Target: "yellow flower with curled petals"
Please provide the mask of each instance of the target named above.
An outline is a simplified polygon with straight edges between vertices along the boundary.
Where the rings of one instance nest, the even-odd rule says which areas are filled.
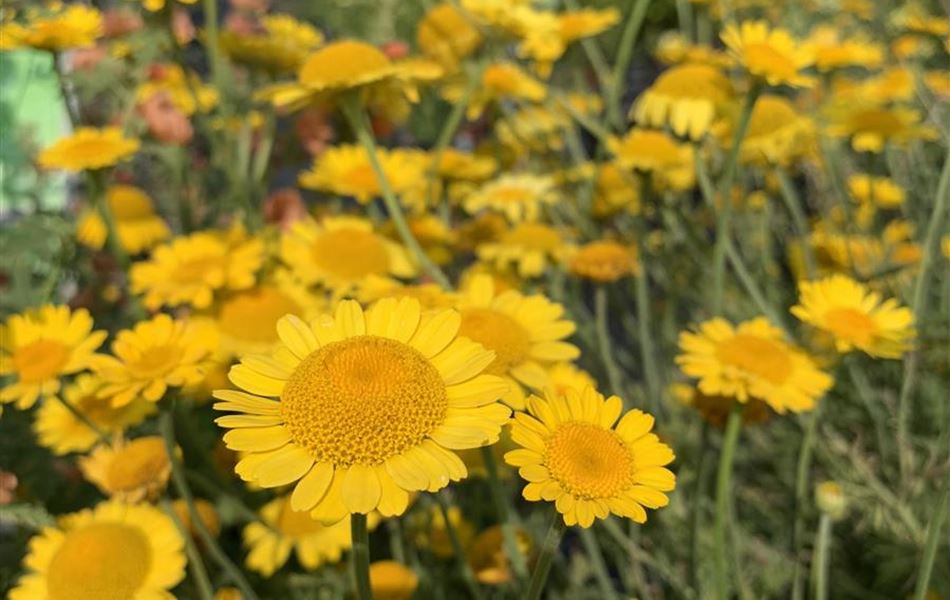
[[[79,459],[79,465],[84,477],[98,487],[102,492],[110,497],[124,502],[133,503],[145,500],[154,501],[164,489],[171,473],[171,464],[163,438],[159,436],[147,436],[129,440],[120,440],[113,446],[101,445],[88,455]]]
[[[138,151],[140,144],[137,139],[126,137],[120,128],[110,126],[105,128],[82,127],[77,129],[70,135],[60,140],[42,151],[37,158],[39,165],[46,169],[59,169],[70,171],[95,170],[113,166],[130,157]]]
[[[109,187],[106,192],[106,201],[115,220],[118,237],[123,248],[130,254],[137,254],[168,238],[171,234],[170,229],[162,217],[155,212],[152,200],[143,190],[131,185],[116,184]],[[76,239],[91,248],[102,249],[107,239],[107,226],[97,211],[89,209],[81,214],[77,221]]]
[[[815,80],[801,72],[814,63],[814,52],[811,47],[796,40],[785,29],[771,28],[766,21],[748,21],[737,24],[731,24],[726,26],[721,36],[731,55],[750,75],[772,86],[785,85],[796,87],[811,87]]]

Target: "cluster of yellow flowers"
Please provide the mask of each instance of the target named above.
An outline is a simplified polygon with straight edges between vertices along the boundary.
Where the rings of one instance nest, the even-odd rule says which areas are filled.
[[[0,307],[0,418],[13,429],[25,413],[38,446],[59,458],[55,479],[70,471],[93,486],[58,519],[47,518],[30,539],[10,599],[264,598],[328,591],[329,596],[405,600],[455,593],[503,598],[578,597],[588,576],[596,581],[599,597],[731,597],[737,580],[745,596],[780,597],[779,591],[747,590],[742,543],[752,529],[739,529],[731,496],[772,502],[782,491],[742,493],[750,462],[771,460],[783,470],[797,451],[796,507],[773,506],[789,533],[759,539],[793,566],[778,587],[801,599],[810,563],[815,598],[871,593],[876,578],[827,579],[832,522],[847,517],[846,495],[863,481],[831,466],[847,444],[837,431],[818,432],[818,414],[869,420],[889,485],[917,491],[889,492],[867,466],[867,493],[891,510],[950,478],[946,450],[934,442],[930,466],[918,462],[926,429],[922,398],[946,391],[946,339],[926,330],[945,325],[948,290],[931,285],[950,259],[949,20],[917,1],[895,8],[869,2],[683,1],[667,16],[647,0],[597,10],[521,0],[428,3],[413,22],[414,44],[331,36],[306,19],[269,10],[266,0],[234,0],[221,20],[214,1],[204,1],[202,31],[190,24],[198,5],[152,0],[105,11],[68,1],[0,11],[0,50],[43,54],[56,66],[73,129],[34,156],[38,174],[67,171],[77,183],[73,250],[36,301]],[[923,565],[901,574],[925,598],[947,503],[945,490],[931,523],[910,513],[900,545],[920,544]],[[740,440],[741,428],[789,413],[801,416],[802,438],[776,427],[765,435],[793,444],[769,457],[762,440]],[[707,510],[706,460],[721,429],[714,517]],[[813,554],[804,554],[811,488],[822,516]],[[22,507],[56,506],[23,485],[12,492]],[[549,575],[559,557],[587,556],[582,566]],[[670,505],[641,531],[618,527],[616,517],[645,525],[649,511]],[[576,527],[584,550],[560,543],[568,527]],[[331,568],[346,556],[354,568],[351,580]],[[320,579],[286,579],[293,570],[319,573]],[[0,468],[28,479],[16,461]],[[550,513],[546,538],[535,515]],[[816,446],[830,457],[815,465]]]

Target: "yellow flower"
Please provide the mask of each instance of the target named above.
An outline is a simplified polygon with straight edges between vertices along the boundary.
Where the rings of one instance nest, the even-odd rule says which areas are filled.
[[[258,97],[269,101],[276,107],[295,110],[321,99],[331,99],[348,90],[363,90],[370,94],[381,90],[388,94],[394,92],[414,102],[418,96],[417,83],[436,79],[443,74],[437,63],[421,59],[408,59],[393,62],[381,51],[368,43],[352,40],[341,40],[326,45],[312,53],[298,69],[296,81],[270,85],[259,92]]]
[[[597,384],[593,377],[586,371],[569,362],[562,362],[554,365],[548,369],[549,377],[548,390],[552,390],[557,395],[562,396],[566,394],[568,389],[583,389],[587,387],[592,387],[596,388]]]
[[[63,398],[101,431],[108,434],[119,434],[127,428],[140,424],[149,415],[155,411],[155,405],[140,399],[120,408],[113,408],[108,400],[97,396],[102,384],[98,378],[89,374],[80,374],[73,382],[66,386],[63,392]],[[42,404],[36,414],[33,427],[39,443],[59,455],[71,452],[83,452],[93,447],[99,440],[97,433],[60,402],[50,399]]]
[[[105,494],[114,499],[129,503],[136,503],[144,500],[153,501],[164,490],[171,472],[171,465],[163,438],[159,436],[147,436],[128,441],[119,441],[113,446],[100,445],[90,455],[79,460],[79,466],[85,478],[96,486]]]
[[[558,231],[552,227],[541,223],[521,223],[499,235],[497,240],[480,244],[477,248],[477,253],[480,260],[491,263],[500,271],[515,266],[520,277],[537,277],[542,275],[549,265],[557,264],[566,256],[570,248]]]
[[[816,505],[822,513],[826,514],[833,520],[839,520],[845,516],[847,512],[848,504],[847,499],[840,485],[834,481],[825,481],[818,484],[815,488],[815,501]]]
[[[884,50],[879,44],[875,44],[861,38],[842,39],[837,28],[822,25],[812,31],[805,44],[811,46],[815,54],[815,66],[821,72],[827,72],[837,69],[852,67],[860,67],[871,69],[878,67],[884,62]]]
[[[461,314],[460,334],[482,345],[496,354],[487,367],[486,373],[503,377],[509,381],[509,388],[502,398],[509,406],[519,409],[524,407],[525,387],[542,391],[548,385],[549,377],[546,369],[554,363],[576,359],[580,353],[577,347],[563,340],[575,331],[575,323],[562,318],[564,308],[540,295],[526,296],[515,290],[496,292],[494,281],[489,275],[480,274],[472,278],[460,292],[459,307]]]
[[[716,395],[710,396],[703,393],[696,387],[684,384],[675,384],[670,388],[673,388],[673,395],[684,404],[696,410],[705,421],[720,429],[724,429],[736,401],[735,397]],[[742,412],[742,423],[746,425],[764,422],[769,419],[772,413],[769,407],[765,402],[753,398],[748,401]]]
[[[600,283],[610,283],[630,275],[639,275],[640,267],[635,247],[628,247],[616,242],[608,240],[593,241],[580,247],[570,260],[569,269],[574,275]]]
[[[264,353],[272,350],[280,344],[276,331],[276,322],[286,314],[312,314],[320,307],[315,296],[312,304],[302,307],[294,297],[283,290],[280,285],[272,285],[264,284],[247,290],[234,293],[222,300],[215,314],[215,321],[221,337],[222,349],[228,355],[232,356],[250,353]]]
[[[924,83],[937,98],[939,100],[946,102],[950,101],[950,70],[938,70],[934,70],[928,71],[924,74],[923,79]]]
[[[332,291],[336,297],[346,296],[372,276],[409,278],[415,276],[416,268],[407,251],[400,245],[375,232],[370,221],[358,217],[340,216],[324,218],[318,223],[308,219],[296,223],[282,236],[280,253],[282,261],[306,284],[319,284]]]
[[[410,600],[418,586],[419,578],[412,570],[397,562],[388,560],[373,562],[369,567],[369,574],[371,590],[374,600]]]
[[[787,165],[806,154],[814,137],[814,124],[809,118],[799,113],[787,99],[779,96],[764,94],[758,98],[751,114],[747,130],[740,147],[740,162],[744,164],[752,164],[764,166],[773,165]],[[723,141],[727,146],[731,145],[732,131],[723,131]]]
[[[698,141],[709,131],[717,117],[721,115],[724,107],[733,96],[732,85],[720,69],[704,63],[685,63],[668,69],[646,90],[639,96],[631,108],[631,115],[641,125],[658,128],[669,126],[679,136],[685,136]]]
[[[436,556],[443,558],[450,558],[456,555],[446,521],[440,509],[433,505],[428,511],[414,513],[409,522],[409,527],[413,530],[412,541],[417,547],[430,550]],[[472,540],[475,532],[473,524],[465,518],[460,508],[454,505],[447,508],[448,523],[454,531],[462,548],[466,548]],[[473,471],[471,475],[476,476]]]
[[[125,137],[121,129],[111,126],[102,128],[81,127],[68,136],[60,140],[40,153],[37,159],[40,166],[46,169],[60,169],[71,171],[93,170],[113,166],[137,153],[140,144],[138,140]]]
[[[61,517],[56,526],[46,527],[30,540],[28,553],[23,562],[27,572],[10,592],[9,600],[28,600],[62,598],[73,600],[102,600],[106,598],[171,598],[170,590],[183,579],[186,560],[183,550],[184,542],[172,520],[158,509],[148,505],[133,505],[109,500],[89,509]]]
[[[900,358],[902,354],[910,349],[915,334],[913,313],[893,299],[883,301],[877,293],[871,292],[863,285],[843,275],[836,275],[813,282],[800,282],[800,303],[791,308],[791,313],[804,322],[832,335],[838,352],[846,353],[856,349],[875,357],[888,358]]]
[[[783,414],[788,410],[796,413],[811,410],[817,401],[833,384],[832,378],[818,369],[813,362],[803,351],[784,341],[782,332],[762,316],[742,323],[735,327],[720,317],[701,323],[698,333],[682,332],[679,339],[681,354],[676,357],[676,362],[686,375],[699,379],[698,388],[704,395],[733,397],[743,404],[755,399],[763,401],[778,413]]]
[[[518,35],[523,38],[518,47],[518,55],[525,58],[532,58],[536,63],[536,70],[543,77],[549,77],[554,62],[561,58],[569,45],[578,40],[596,35],[611,27],[620,20],[620,12],[613,8],[601,10],[587,9],[572,11],[559,14],[547,11],[538,11],[529,8],[524,10],[517,28]]]
[[[469,564],[474,572],[479,583],[486,585],[502,585],[512,580],[512,570],[509,557],[504,548],[504,537],[501,525],[494,525],[479,533],[466,552]],[[530,556],[532,549],[532,543],[530,538],[523,528],[515,528],[515,535],[516,543],[523,556]]]
[[[246,561],[248,567],[266,577],[270,577],[285,564],[293,550],[304,569],[312,571],[324,564],[338,563],[344,551],[352,546],[349,518],[345,518],[334,524],[326,525],[314,520],[307,511],[294,510],[290,496],[280,496],[269,502],[260,510],[263,523],[253,521],[243,529],[243,542],[249,549]],[[370,518],[372,525],[378,523],[378,518]]]
[[[56,52],[77,48],[87,48],[93,46],[98,38],[102,36],[103,30],[102,14],[94,8],[79,4],[61,5],[51,13],[34,17],[25,27],[12,23],[6,23],[2,25],[3,48],[8,50],[23,47],[29,47]]]
[[[454,4],[446,2],[432,6],[418,23],[416,34],[417,44],[424,55],[436,61],[448,71],[455,71],[463,59],[472,54],[482,43],[483,37],[466,16],[459,11]]]
[[[139,104],[146,102],[157,94],[165,94],[176,108],[188,117],[198,111],[208,113],[218,102],[219,98],[218,91],[212,86],[204,83],[198,75],[192,72],[186,72],[179,66],[175,64],[160,64],[154,70],[154,75],[147,81],[141,84],[136,92],[136,99]],[[253,122],[249,114],[244,122]]]
[[[738,25],[732,24],[726,26],[721,36],[722,40],[738,63],[751,75],[773,86],[786,85],[797,87],[809,87],[814,84],[814,79],[801,73],[814,63],[814,53],[811,47],[796,40],[784,29],[771,29],[766,21],[747,21]]]
[[[544,85],[526,73],[514,63],[500,62],[490,64],[482,73],[481,80],[475,89],[466,112],[467,118],[471,120],[477,119],[488,105],[503,100],[519,100],[537,103],[543,100],[546,95],[546,89]],[[451,102],[460,102],[463,98],[465,86],[464,82],[459,82],[445,86],[443,92],[445,99]]]
[[[592,210],[594,215],[598,217],[604,217],[612,215],[623,210],[635,215],[640,213],[640,194],[641,182],[637,176],[620,168],[615,163],[609,162],[598,165],[595,176],[595,191]]]
[[[896,209],[903,205],[906,195],[904,189],[890,178],[884,177],[876,177],[866,174],[856,174],[848,178],[848,188],[852,198],[861,204],[874,206],[885,209]]]
[[[519,475],[528,482],[521,493],[527,501],[552,501],[568,526],[591,527],[595,518],[606,519],[611,513],[641,523],[647,520],[646,508],[656,509],[667,505],[669,501],[665,492],[675,489],[675,475],[664,467],[674,460],[674,452],[650,432],[655,419],[639,410],[631,410],[621,418],[623,402],[617,395],[606,399],[591,386],[581,390],[570,390],[564,395],[532,396],[527,399],[528,413],[516,412],[512,426],[512,438],[521,448],[505,453],[505,462],[519,468]]]
[[[507,173],[484,184],[467,196],[462,204],[467,212],[472,215],[486,208],[503,213],[512,224],[524,221],[538,221],[542,206],[555,204],[559,198],[554,181],[550,176],[525,174]]]
[[[60,377],[82,371],[88,367],[96,349],[102,344],[107,335],[105,331],[93,331],[93,319],[85,308],[72,311],[66,306],[45,305],[37,309],[10,316],[0,330],[0,375],[9,376],[0,392],[0,403],[16,402],[17,408],[26,409],[31,408],[38,398],[52,396],[60,390]]]
[[[230,429],[223,437],[229,449],[248,453],[234,469],[244,479],[266,488],[294,484],[290,508],[300,511],[310,510],[313,518],[332,524],[353,513],[365,514],[377,509],[384,516],[402,515],[408,505],[409,491],[436,491],[467,476],[465,466],[453,451],[494,443],[511,412],[496,400],[508,389],[504,379],[483,373],[495,356],[460,334],[460,316],[453,310],[423,313],[417,300],[406,298],[381,300],[365,313],[355,301],[340,301],[333,316],[327,315],[307,323],[291,314],[278,322],[278,333],[286,346],[271,356],[248,356],[230,371],[231,382],[247,391],[218,390],[216,409],[240,413],[217,418],[217,424]]]
[[[888,107],[875,104],[849,102],[832,106],[828,112],[830,122],[827,128],[829,134],[839,137],[851,138],[851,147],[858,152],[880,153],[888,143],[903,146],[914,140],[937,140],[938,134],[934,128],[921,123],[921,114],[916,110],[904,107]]]
[[[662,62],[669,65],[688,63],[699,63],[721,68],[731,66],[733,62],[729,56],[710,46],[701,44],[693,44],[677,30],[662,33],[656,44],[655,56]]]
[[[364,205],[383,195],[380,182],[371,166],[366,149],[361,146],[347,144],[326,149],[315,158],[311,169],[302,173],[298,178],[301,187],[353,198]],[[425,152],[412,149],[402,149],[389,150],[378,148],[377,156],[390,187],[396,195],[405,197],[412,192],[418,194],[425,191],[425,179],[430,160]]]
[[[522,153],[530,151],[543,153],[552,150],[562,150],[567,129],[573,125],[568,113],[546,106],[526,106],[504,119],[500,119],[495,125],[496,134],[500,142],[511,149],[516,153]]]
[[[295,71],[304,61],[310,53],[323,43],[324,39],[322,34],[310,24],[298,20],[287,14],[272,14],[261,17],[261,31],[245,34],[225,30],[219,34],[219,42],[223,50],[235,61],[276,73]]]
[[[106,191],[106,200],[112,215],[115,220],[119,239],[122,246],[129,254],[137,254],[152,247],[157,243],[168,238],[171,233],[166,223],[155,211],[151,199],[143,190],[131,185],[114,184]],[[94,249],[102,249],[107,237],[107,227],[97,211],[90,209],[83,212],[78,218],[76,235],[78,241]]]
[[[456,300],[454,294],[443,289],[440,285],[433,283],[426,283],[411,285],[405,285],[388,278],[370,275],[361,283],[356,295],[361,302],[369,304],[388,297],[399,298],[413,298],[419,301],[424,310],[450,308],[455,306]]]
[[[498,168],[497,160],[489,156],[482,156],[461,151],[454,148],[445,148],[439,158],[438,173],[443,179],[478,182],[490,178]]]
[[[164,395],[168,387],[179,387],[199,382],[203,375],[202,368],[203,362],[218,344],[216,333],[207,328],[181,321],[173,321],[168,315],[158,314],[150,320],[137,323],[133,328],[120,331],[110,347],[115,356],[97,356],[93,367],[104,383],[98,396],[111,399],[113,407],[122,407],[141,397],[150,402],[158,402]]]
[[[633,127],[622,139],[613,138],[608,141],[608,149],[614,154],[617,165],[623,168],[635,170],[653,175],[655,184],[659,187],[670,187],[677,190],[685,190],[691,188],[695,181],[693,159],[693,147],[688,144],[683,144],[663,131]]]
[[[160,12],[166,5],[166,0],[141,0],[143,7],[150,12]],[[176,0],[180,3],[186,5],[192,5],[198,2],[198,0]]]
[[[186,237],[176,237],[171,243],[155,248],[148,260],[134,264],[130,269],[131,291],[136,294],[144,294],[144,305],[153,310],[166,306],[190,305],[199,308],[210,307],[215,291],[246,289],[254,285],[256,271],[262,265],[264,250],[263,243],[257,238],[246,239],[240,230],[228,232],[208,231],[198,232]]]

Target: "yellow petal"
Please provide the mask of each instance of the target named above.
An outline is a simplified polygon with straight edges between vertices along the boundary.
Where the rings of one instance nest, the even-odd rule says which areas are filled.
[[[311,469],[297,484],[291,496],[291,508],[295,511],[310,510],[321,500],[328,491],[334,475],[334,467],[329,463],[318,462]]]
[[[366,514],[375,509],[379,502],[382,492],[380,483],[375,471],[374,467],[356,464],[350,467],[343,475],[343,482],[341,490],[344,504],[350,512],[355,513]]]
[[[446,310],[427,317],[424,317],[414,336],[409,340],[409,344],[418,350],[427,358],[431,358],[443,350],[456,337],[461,321],[459,313],[454,310]]]
[[[284,445],[290,441],[290,433],[282,426],[242,429],[233,429],[224,434],[223,439],[229,449],[237,451],[248,451],[259,452],[276,449]]]
[[[287,315],[278,320],[277,325],[277,332],[280,339],[292,353],[300,359],[305,358],[319,347],[317,339],[310,327],[298,317],[294,315]]]
[[[266,488],[284,485],[298,480],[309,471],[314,461],[309,452],[293,444],[288,444],[258,467],[256,481],[259,485]]]

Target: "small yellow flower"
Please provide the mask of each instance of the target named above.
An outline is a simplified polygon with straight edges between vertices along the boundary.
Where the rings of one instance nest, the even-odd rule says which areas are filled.
[[[102,600],[106,598],[169,598],[171,589],[184,578],[186,560],[183,549],[184,542],[172,520],[158,509],[146,504],[136,505],[115,501],[108,501],[89,509],[61,517],[56,526],[44,528],[30,540],[28,553],[24,561],[26,573],[10,592],[9,600],[35,600],[41,598],[67,598],[71,600]]]
[[[120,242],[125,251],[133,255],[138,254],[169,237],[171,233],[165,221],[155,212],[151,198],[142,190],[134,186],[117,184],[109,187],[106,193],[106,201],[116,224],[117,231]],[[85,211],[79,216],[77,224],[77,240],[93,249],[101,249],[104,245],[108,234],[106,225],[97,211],[90,209]]]
[[[445,2],[431,7],[417,25],[416,38],[418,46],[424,55],[436,61],[449,72],[456,71],[460,63],[480,46],[483,40],[482,35],[464,14],[460,12],[453,3]]]
[[[295,297],[282,289],[280,285],[271,285],[265,284],[231,294],[221,301],[215,313],[215,321],[221,336],[222,350],[230,356],[252,353],[262,353],[272,351],[279,343],[276,328],[277,321],[286,314],[296,314],[313,315],[320,305],[314,296],[312,303],[307,306],[301,306]]]
[[[638,176],[623,169],[613,162],[607,162],[597,166],[595,177],[595,191],[592,210],[594,215],[598,217],[607,217],[622,211],[626,211],[632,214],[639,214],[641,209],[640,202],[640,194],[642,183]]]
[[[14,49],[20,47],[29,47],[56,52],[60,52],[71,49],[92,47],[103,34],[103,25],[102,14],[97,9],[80,4],[69,4],[65,6],[61,5],[49,14],[37,15],[24,26],[13,23],[4,23],[0,28],[3,40],[0,46],[4,49]]]
[[[589,243],[580,247],[571,259],[568,268],[574,275],[600,283],[610,283],[631,275],[639,275],[640,269],[636,248],[626,246],[610,240],[603,240]]]
[[[820,26],[811,32],[805,43],[811,47],[815,54],[815,66],[821,73],[851,67],[860,67],[868,69],[878,68],[884,61],[884,49],[880,44],[876,44],[862,38],[842,39],[837,29],[830,26]]]
[[[501,525],[494,525],[479,533],[475,538],[466,552],[468,562],[474,572],[478,582],[484,585],[499,586],[511,581],[513,577],[510,559],[504,548],[504,537]],[[515,528],[515,535],[516,543],[522,555],[530,557],[533,545],[532,541],[525,530],[521,528]]]
[[[111,399],[113,407],[123,407],[140,397],[150,402],[158,402],[169,387],[179,387],[199,382],[203,375],[203,363],[218,344],[217,334],[212,330],[182,321],[173,321],[168,315],[160,314],[150,320],[137,323],[133,328],[120,331],[110,347],[115,356],[97,355],[93,368],[104,383],[98,396]]]
[[[190,116],[197,112],[207,113],[220,101],[218,91],[212,86],[203,82],[197,74],[190,71],[186,73],[178,64],[160,64],[153,69],[154,73],[150,79],[139,86],[136,92],[136,99],[139,104],[145,103],[157,94],[165,94],[176,108],[186,116]],[[241,123],[253,122],[251,111]]]
[[[814,79],[801,73],[814,63],[814,53],[811,47],[796,40],[784,29],[772,29],[766,21],[748,21],[737,24],[726,25],[721,37],[733,57],[750,75],[773,86],[786,85],[797,87],[809,87],[814,84]]]
[[[796,413],[811,410],[817,401],[833,384],[832,378],[818,369],[809,356],[796,347],[784,341],[782,332],[762,317],[742,322],[736,327],[720,317],[702,323],[697,333],[681,332],[679,340],[681,354],[674,359],[686,375],[699,379],[698,388],[704,395],[733,397],[743,404],[755,399],[765,402],[776,412],[782,414],[789,410]]]
[[[166,0],[141,0],[143,7],[150,12],[160,12],[166,5]],[[198,2],[198,0],[174,0],[185,5],[192,5]]]
[[[462,203],[467,213],[474,214],[484,209],[490,209],[503,213],[511,223],[519,223],[523,221],[537,221],[541,215],[541,208],[546,205],[551,205],[557,202],[559,198],[554,180],[550,176],[544,175],[518,174],[511,173],[503,175],[482,185],[466,197]]]
[[[793,314],[803,321],[833,336],[837,350],[843,354],[856,349],[875,357],[898,358],[909,349],[915,335],[913,313],[893,299],[883,301],[877,293],[871,292],[863,285],[843,275],[835,275],[822,280],[800,283],[800,303],[790,309]]]
[[[322,44],[324,40],[323,35],[311,25],[300,21],[287,14],[272,14],[261,17],[261,31],[245,34],[225,30],[219,34],[219,42],[222,48],[234,61],[274,73],[293,72],[302,64],[309,54]]]
[[[477,119],[489,104],[504,100],[517,100],[537,103],[542,101],[546,95],[547,91],[544,85],[526,73],[514,63],[500,62],[490,64],[481,75],[481,80],[472,95],[466,114],[469,120]],[[445,86],[443,95],[449,102],[459,102],[463,98],[465,86],[464,81]]]
[[[876,177],[866,174],[856,174],[848,178],[848,188],[852,198],[862,205],[871,205],[884,209],[897,209],[903,205],[906,197],[904,189],[892,179],[885,177]]]
[[[76,130],[70,135],[60,140],[40,153],[37,159],[40,166],[46,169],[59,169],[71,171],[93,170],[113,166],[135,154],[141,145],[137,139],[126,138],[120,128],[110,126],[103,128],[82,127]]]
[[[569,252],[570,248],[559,231],[551,226],[540,223],[521,223],[501,233],[496,240],[480,244],[477,248],[477,254],[480,260],[492,264],[501,271],[514,267],[520,277],[539,277],[552,265],[558,264]]]
[[[40,308],[11,316],[0,329],[0,375],[9,376],[0,393],[0,403],[16,402],[17,408],[26,409],[31,408],[38,398],[51,396],[59,391],[61,376],[73,374],[88,368],[95,352],[106,338],[106,331],[93,331],[93,319],[85,308],[72,311],[66,306],[45,305]]]
[[[599,10],[587,9],[557,13],[529,9],[522,12],[523,16],[517,32],[522,39],[518,47],[518,55],[535,61],[535,68],[542,77],[548,77],[555,62],[561,58],[570,44],[581,39],[597,35],[615,25],[620,20],[620,12],[613,8]]]
[[[586,371],[569,362],[562,362],[554,365],[548,369],[549,377],[548,390],[552,390],[557,395],[565,395],[569,389],[583,389],[587,387],[597,387],[597,381]]]
[[[365,205],[382,195],[381,185],[370,163],[366,149],[357,145],[342,145],[329,148],[317,156],[310,170],[303,172],[299,177],[300,187],[353,198]],[[425,191],[425,180],[430,161],[426,153],[420,150],[402,148],[393,150],[381,148],[377,150],[377,157],[392,191],[404,200],[417,200]]]
[[[527,501],[552,501],[568,526],[591,527],[595,518],[606,519],[611,513],[643,524],[647,519],[645,508],[657,509],[669,503],[666,493],[675,488],[675,475],[665,467],[674,460],[674,452],[651,432],[655,419],[639,410],[630,411],[621,417],[623,402],[617,395],[606,399],[591,386],[580,390],[570,390],[563,396],[549,395],[545,398],[531,396],[527,401],[528,413],[516,412],[512,427],[512,438],[521,448],[506,453],[505,462],[519,468],[519,475],[528,482],[521,493]]]
[[[410,600],[418,587],[419,578],[412,570],[397,562],[389,560],[373,562],[369,567],[369,574],[371,590],[374,600]]]
[[[826,514],[833,520],[840,520],[846,515],[848,507],[848,501],[840,485],[834,481],[824,481],[816,486],[815,491],[815,501],[817,506],[822,513]]]
[[[388,297],[399,298],[413,298],[419,301],[424,310],[453,308],[456,303],[456,297],[454,293],[447,291],[437,284],[433,283],[412,284],[406,285],[388,278],[370,275],[363,282],[356,293],[357,298],[363,303],[370,304]]]
[[[463,152],[454,148],[445,148],[439,158],[438,173],[443,179],[452,180],[478,182],[490,178],[498,169],[497,161],[491,157]]]
[[[159,436],[147,436],[128,441],[119,441],[112,447],[104,445],[97,447],[90,455],[79,460],[79,466],[85,478],[94,484],[105,494],[114,499],[129,503],[135,503],[145,500],[154,501],[165,488],[171,472],[171,465],[163,438]]]
[[[813,141],[815,128],[811,119],[803,115],[785,98],[768,94],[764,94],[758,98],[751,114],[747,130],[740,147],[740,163],[765,166],[774,165],[787,165],[807,154]],[[723,131],[723,140],[726,145],[731,145],[732,131]]]
[[[724,108],[733,95],[732,85],[721,70],[711,65],[700,63],[685,63],[668,69],[646,90],[640,95],[631,108],[631,115],[641,125],[658,128],[669,126],[679,136],[687,136],[693,140],[699,140],[709,131],[717,117],[721,117]]]
[[[901,106],[889,107],[875,104],[859,102],[833,105],[828,111],[830,122],[827,128],[829,134],[839,137],[850,138],[852,148],[858,152],[881,153],[887,144],[906,146],[910,141],[921,140],[925,141],[937,139],[938,133],[935,129],[922,123],[922,117],[919,111]]]
[[[634,170],[651,175],[658,187],[670,187],[677,190],[685,190],[691,188],[695,182],[693,159],[694,148],[688,144],[681,143],[663,131],[634,127],[622,138],[612,138],[608,143],[608,149],[614,154],[617,165],[623,168]]]

